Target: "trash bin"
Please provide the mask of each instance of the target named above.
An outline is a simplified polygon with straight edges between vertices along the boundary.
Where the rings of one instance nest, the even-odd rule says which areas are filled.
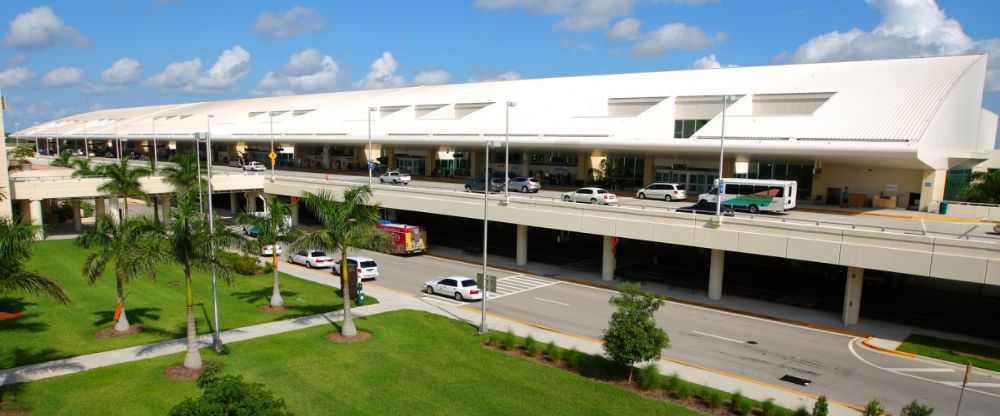
[[[947,213],[948,203],[947,201],[942,201],[939,206],[938,213],[943,215]]]

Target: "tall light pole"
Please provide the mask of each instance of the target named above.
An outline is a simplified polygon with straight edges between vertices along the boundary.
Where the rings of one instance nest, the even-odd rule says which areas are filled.
[[[154,116],[152,118],[153,140],[153,169],[155,170],[158,159],[157,137],[156,128],[156,120],[164,116]]]
[[[488,292],[487,262],[488,244],[488,196],[490,192],[491,182],[489,175],[489,165],[488,161],[489,155],[489,151],[491,147],[499,147],[499,143],[491,141],[486,141],[485,146],[484,173],[484,214],[483,223],[484,227],[483,238],[483,257],[482,286],[483,295],[481,303],[481,323],[479,329],[480,334],[487,332],[486,319],[486,307]]]
[[[19,122],[15,122],[15,131],[16,133],[19,129]],[[17,146],[20,146],[20,142],[19,137],[20,136],[16,137],[16,142]]]
[[[274,154],[275,150],[274,141],[273,118],[276,112],[274,111],[268,111],[269,116],[270,134],[270,153]],[[271,181],[274,182],[275,178],[276,159],[272,158],[271,171]]]
[[[35,152],[37,153],[39,149],[39,143],[37,133],[38,126],[39,124],[38,122],[34,122],[35,145]]]
[[[505,186],[504,190],[505,192],[505,200],[509,199],[509,128],[509,114],[510,108],[516,106],[516,102],[508,101],[507,100],[505,110],[505,178],[504,182]]]
[[[206,150],[206,170],[208,194],[208,212],[207,216],[209,225],[209,233],[213,238],[210,238],[209,245],[210,255],[214,258],[216,252],[214,242],[214,214],[212,201],[211,162],[210,158],[211,150],[210,120],[213,116],[209,114],[207,118],[208,130],[205,134],[196,133],[194,138],[198,141],[204,141]],[[221,338],[219,323],[219,315],[217,297],[217,277],[216,270],[213,260],[212,268],[212,282],[213,316],[214,320],[213,327],[213,347],[217,353],[223,351],[223,344]]]
[[[84,152],[85,150],[85,157],[88,158],[90,157],[89,146],[89,140],[87,136],[87,132],[86,129],[87,125],[87,121],[85,119],[83,122],[84,143],[85,147]]]
[[[122,154],[121,149],[121,143],[120,139],[118,135],[118,118],[114,119],[115,125],[115,146],[118,159],[121,159]]]
[[[729,99],[729,95],[723,95],[722,118],[721,124],[720,149],[718,179],[717,193],[716,216],[721,217],[721,208],[722,194],[724,190],[723,170],[724,160],[723,162],[724,152],[725,129],[726,109]]]
[[[368,178],[369,186],[371,186],[373,182],[373,172],[374,164],[372,154],[372,147],[371,120],[371,116],[373,112],[377,111],[377,107],[368,107],[367,110],[368,138],[367,162],[368,172]]]

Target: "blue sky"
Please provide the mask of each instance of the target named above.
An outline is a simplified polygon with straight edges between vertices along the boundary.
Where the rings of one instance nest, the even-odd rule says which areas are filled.
[[[107,1],[5,1],[0,2],[0,88],[8,98],[7,129],[95,109],[261,96],[488,80],[667,70],[732,65],[739,66],[939,54],[992,52],[984,107],[1000,112],[1000,5],[986,0],[841,0],[822,1],[678,0],[509,0],[348,2],[344,1],[199,1],[187,0]]]

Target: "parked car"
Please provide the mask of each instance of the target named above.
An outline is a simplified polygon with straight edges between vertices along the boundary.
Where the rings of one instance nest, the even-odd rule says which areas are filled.
[[[538,181],[533,178],[527,177],[517,177],[509,180],[509,189],[525,193],[536,193],[540,191],[541,185]]]
[[[377,263],[372,258],[366,257],[351,256],[347,258],[347,264],[348,268],[356,269],[358,278],[360,280],[375,280],[379,275]],[[333,272],[339,275],[341,271],[341,261],[339,260],[335,262]]]
[[[483,293],[477,285],[475,280],[467,277],[453,276],[437,280],[426,281],[424,289],[426,293],[431,295],[436,294],[452,297],[456,300],[460,301],[465,300],[481,300],[483,297]]]
[[[288,261],[291,263],[295,263],[304,265],[308,268],[328,268],[333,266],[333,260],[325,251],[315,250],[304,250],[295,253],[289,256]]]
[[[640,199],[661,199],[666,201],[679,200],[683,200],[687,198],[686,190],[683,185],[672,183],[654,183],[639,189],[636,194],[636,197]]]
[[[581,188],[575,191],[568,192],[563,194],[563,201],[570,202],[575,202],[597,204],[604,204],[606,205],[617,202],[617,198],[615,194],[611,193],[604,189],[593,187],[587,187],[585,188]]]
[[[485,185],[485,179],[481,177],[473,180],[464,185],[467,192],[483,192]],[[502,177],[498,178],[490,178],[490,192],[493,193],[503,192],[505,183]]]
[[[381,183],[390,183],[397,184],[401,183],[405,185],[409,183],[411,179],[411,175],[408,173],[402,173],[397,170],[388,171],[380,175],[379,179]]]
[[[242,167],[244,171],[266,171],[266,169],[265,165],[259,162],[253,161],[243,165]]]
[[[271,256],[281,255],[283,251],[279,243],[274,245],[264,245],[261,251],[261,255],[270,257]]]
[[[700,201],[693,205],[676,209],[676,212],[715,215],[717,206],[714,202]],[[732,206],[726,205],[721,205],[721,213],[726,216],[732,216],[734,215]]]
[[[259,228],[255,226],[249,225],[244,225],[242,229],[243,229],[243,234],[250,237],[255,238],[256,238],[259,232]]]

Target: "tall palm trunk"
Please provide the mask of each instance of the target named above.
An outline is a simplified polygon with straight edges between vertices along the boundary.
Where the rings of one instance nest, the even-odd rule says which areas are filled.
[[[123,210],[123,219],[128,218],[128,196],[127,194],[123,196],[124,207]]]
[[[278,257],[276,252],[277,248],[277,244],[276,241],[272,248],[273,287],[272,296],[270,302],[270,306],[275,307],[279,307],[283,306],[283,300],[280,293],[279,282]]]
[[[202,368],[202,360],[196,342],[196,336],[195,317],[193,307],[193,292],[191,276],[189,267],[185,267],[186,302],[187,334],[187,349],[184,361],[184,367],[190,369],[196,370]]]
[[[116,279],[117,293],[117,302],[116,309],[120,306],[121,311],[114,329],[120,332],[129,330],[130,325],[127,319],[124,306],[123,280],[120,276]]]
[[[357,331],[351,316],[351,304],[349,284],[349,277],[346,247],[342,247],[341,250],[342,257],[341,266],[342,290],[344,309],[344,320],[341,333],[344,337],[350,338],[357,335]]]

